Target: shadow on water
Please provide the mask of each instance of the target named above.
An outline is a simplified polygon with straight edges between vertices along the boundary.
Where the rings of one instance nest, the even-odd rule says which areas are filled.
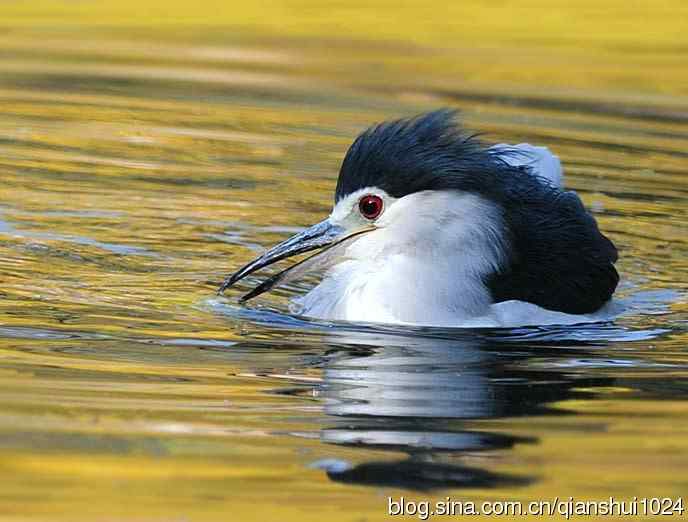
[[[537,477],[494,472],[463,464],[460,458],[494,450],[506,450],[519,443],[537,443],[537,440],[469,428],[465,421],[526,415],[565,414],[549,405],[588,394],[575,389],[611,385],[612,378],[576,378],[563,373],[533,370],[527,367],[529,360],[543,353],[512,346],[508,354],[498,342],[478,338],[405,340],[400,338],[385,346],[366,346],[353,351],[337,349],[324,355],[322,392],[329,423],[319,434],[324,443],[403,452],[408,455],[405,459],[386,462],[366,462],[351,467],[324,463],[329,478],[340,482],[423,490],[446,488],[493,487],[528,484]]]
[[[575,413],[556,407],[557,402],[594,397],[594,388],[613,386],[615,378],[574,371],[577,364],[596,359],[599,365],[637,364],[637,361],[605,359],[600,353],[611,341],[649,339],[661,335],[661,330],[632,330],[609,323],[570,327],[527,328],[504,330],[462,330],[351,325],[307,321],[275,312],[233,308],[227,313],[263,324],[267,322],[285,338],[285,331],[306,340],[309,334],[324,335],[328,350],[321,354],[307,356],[293,366],[321,371],[322,380],[313,392],[323,401],[326,421],[318,436],[323,443],[352,448],[404,453],[404,458],[370,460],[355,464],[337,458],[324,458],[312,463],[312,467],[324,470],[331,480],[342,483],[425,491],[450,488],[491,488],[528,485],[539,478],[533,475],[497,472],[474,465],[481,455],[508,450],[518,444],[538,444],[536,438],[489,431],[489,425],[476,427],[476,421],[524,416],[571,415]],[[303,390],[288,389],[279,393],[298,393]]]

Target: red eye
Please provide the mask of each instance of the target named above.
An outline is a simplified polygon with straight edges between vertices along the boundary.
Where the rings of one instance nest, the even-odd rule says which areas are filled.
[[[359,201],[359,210],[362,215],[366,218],[372,220],[377,218],[381,213],[383,209],[383,201],[381,197],[374,195],[367,195],[362,197]]]

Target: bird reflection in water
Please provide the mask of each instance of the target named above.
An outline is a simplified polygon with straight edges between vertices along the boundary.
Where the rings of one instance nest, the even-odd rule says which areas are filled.
[[[446,488],[492,487],[529,484],[535,476],[502,473],[474,467],[477,459],[473,458],[470,465],[463,464],[462,459],[497,450],[507,450],[519,443],[537,443],[537,440],[470,428],[469,421],[528,415],[565,414],[548,406],[552,402],[581,397],[587,393],[575,389],[609,385],[610,379],[578,378],[570,374],[529,367],[529,360],[535,357],[572,356],[572,351],[510,343],[505,344],[488,337],[438,338],[385,336],[375,339],[366,336],[353,340],[358,345],[352,348],[351,339],[347,339],[346,346],[335,347],[321,358],[323,378],[320,394],[324,401],[329,423],[321,432],[320,438],[325,443],[406,453],[405,459],[364,462],[354,465],[336,459],[321,459],[312,466],[324,469],[332,480],[343,483],[400,488],[423,491]]]

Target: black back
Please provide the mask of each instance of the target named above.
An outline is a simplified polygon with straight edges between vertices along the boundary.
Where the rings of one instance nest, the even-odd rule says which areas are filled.
[[[520,152],[486,148],[475,136],[467,134],[456,123],[454,110],[440,110],[415,117],[381,124],[370,128],[358,137],[351,146],[342,164],[335,194],[336,202],[349,193],[368,186],[381,188],[396,199],[422,190],[455,190],[477,194],[494,202],[502,209],[509,244],[508,261],[501,271],[489,275],[485,280],[495,303],[513,299],[534,303],[547,309],[576,314],[594,312],[612,297],[619,278],[613,263],[617,260],[617,252],[612,242],[600,233],[595,220],[585,209],[575,192],[560,189],[531,173],[527,167],[510,165],[504,160],[506,155]]]

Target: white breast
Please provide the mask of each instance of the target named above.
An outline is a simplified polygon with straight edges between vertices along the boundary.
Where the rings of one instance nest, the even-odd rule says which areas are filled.
[[[463,320],[480,316],[489,312],[491,297],[482,278],[498,269],[504,259],[505,248],[501,216],[497,207],[479,196],[454,192],[425,191],[404,197],[386,211],[387,225],[364,235],[349,245],[340,261],[329,270],[320,284],[295,302],[295,310],[304,315],[325,319],[392,323],[454,325]]]

